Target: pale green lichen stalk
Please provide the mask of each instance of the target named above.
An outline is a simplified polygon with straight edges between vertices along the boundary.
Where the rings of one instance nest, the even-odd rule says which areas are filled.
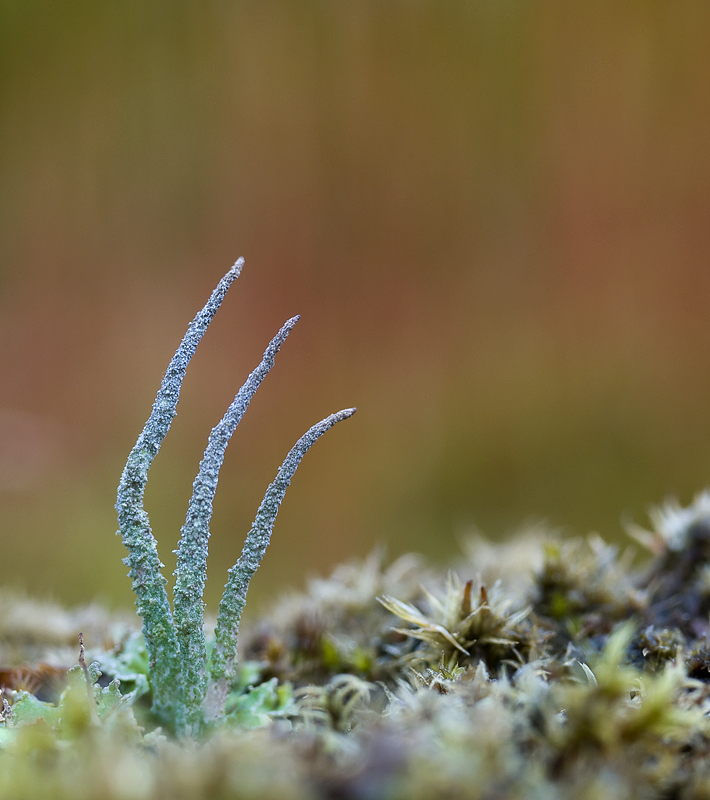
[[[167,370],[149,418],[128,459],[118,489],[117,508],[121,535],[130,555],[123,561],[129,565],[139,613],[143,619],[143,632],[150,661],[149,672],[154,714],[163,722],[174,726],[178,734],[189,737],[199,735],[205,723],[222,717],[236,653],[237,629],[249,582],[266,550],[277,511],[292,477],[305,452],[333,424],[352,415],[354,408],[332,415],[309,430],[291,450],[262,503],[240,559],[230,575],[220,610],[217,632],[219,643],[211,672],[212,682],[218,681],[220,691],[206,696],[208,687],[202,599],[206,577],[207,547],[213,500],[226,447],[253,396],[274,363],[276,354],[299,318],[289,319],[266,349],[262,361],[245,382],[219,424],[212,430],[195,482],[179,544],[174,595],[174,616],[169,603],[156,544],[143,503],[147,474],[174,417],[185,372],[197,346],[231,284],[241,271],[244,261],[240,258],[220,282],[202,311],[193,320]]]
[[[143,500],[148,471],[175,416],[183,380],[189,363],[202,337],[221,304],[232,282],[240,275],[244,261],[241,257],[221,280],[204,307],[194,318],[168,367],[155,400],[150,416],[129,456],[118,487],[117,504],[120,534],[130,554],[123,561],[129,566],[139,615],[143,618],[143,633],[151,659],[150,680],[153,693],[153,711],[164,722],[172,721],[181,691],[181,680],[176,633],[165,586],[167,581],[161,572],[163,566],[158,555],[156,541],[152,533]]]
[[[268,346],[259,365],[250,375],[235,397],[221,421],[211,431],[206,449],[193,485],[193,491],[177,551],[177,567],[174,573],[176,580],[174,591],[174,613],[184,686],[182,697],[186,715],[185,724],[194,734],[199,731],[202,704],[207,687],[206,652],[204,629],[204,604],[202,600],[206,576],[210,519],[212,514],[212,505],[227,445],[257,389],[272,367],[277,353],[298,320],[297,316],[287,321]]]
[[[238,633],[240,620],[246,601],[246,596],[251,578],[255,574],[269,544],[274,523],[281,502],[293,476],[304,455],[317,440],[335,424],[353,415],[357,409],[351,408],[333,414],[315,425],[297,441],[282,464],[273,483],[268,488],[247,538],[241,555],[235,566],[229,570],[229,578],[220,604],[211,663],[209,688],[205,702],[205,717],[207,721],[218,719],[224,715],[226,699],[236,663]]]

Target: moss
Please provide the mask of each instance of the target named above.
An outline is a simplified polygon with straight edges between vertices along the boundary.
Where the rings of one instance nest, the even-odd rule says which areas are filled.
[[[702,634],[662,624],[667,617],[662,588],[684,560],[680,550],[671,559],[659,555],[639,567],[596,540],[541,544],[540,568],[530,571],[523,595],[504,588],[505,580],[486,587],[464,573],[433,569],[411,555],[385,566],[380,554],[337,568],[328,579],[314,580],[304,594],[286,596],[243,634],[241,665],[226,704],[226,722],[198,743],[179,743],[162,733],[151,714],[146,652],[138,631],[110,639],[119,623],[105,614],[105,637],[113,646],[89,648],[99,721],[92,720],[83,672],[75,667],[58,703],[44,703],[33,694],[7,688],[0,739],[0,799],[50,796],[60,798],[270,798],[538,798],[710,798],[710,690],[710,646]],[[552,576],[558,593],[568,599],[570,616],[550,614]],[[510,543],[500,548],[499,571],[504,580],[507,554],[516,555]],[[27,651],[34,655],[42,645],[35,635]],[[63,621],[77,621],[77,612],[66,612]]]

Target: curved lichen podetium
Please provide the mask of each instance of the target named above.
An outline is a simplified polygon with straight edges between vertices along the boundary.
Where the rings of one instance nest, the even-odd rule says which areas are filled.
[[[240,275],[244,262],[241,257],[222,279],[203,308],[194,318],[166,371],[149,417],[128,458],[118,487],[116,508],[118,512],[120,534],[130,555],[123,560],[129,566],[139,615],[143,618],[143,632],[150,659],[149,677],[153,696],[153,711],[163,722],[172,722],[175,717],[176,703],[182,687],[178,645],[175,628],[165,587],[166,581],[160,570],[163,566],[158,556],[157,547],[143,504],[147,473],[174,418],[182,384],[188,365],[200,341],[232,283]]]
[[[335,424],[353,415],[357,409],[351,408],[333,414],[315,425],[301,437],[288,454],[280,468],[274,481],[268,488],[247,537],[239,560],[228,572],[229,576],[219,608],[219,613],[215,633],[215,644],[212,652],[209,683],[204,704],[204,720],[209,723],[224,717],[226,701],[236,664],[238,630],[249,584],[267,549],[280,504],[295,472],[305,454],[320,437]]]
[[[249,376],[235,397],[222,419],[211,431],[206,449],[193,485],[193,491],[177,551],[177,567],[174,573],[176,579],[173,604],[182,671],[183,689],[177,716],[181,734],[197,735],[201,726],[203,702],[207,686],[203,593],[206,580],[209,530],[213,501],[227,445],[256,391],[274,364],[276,354],[299,319],[297,315],[287,321],[268,346],[259,365]]]

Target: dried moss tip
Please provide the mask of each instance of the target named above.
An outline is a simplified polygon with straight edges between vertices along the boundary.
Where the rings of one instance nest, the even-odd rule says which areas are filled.
[[[400,633],[423,642],[425,647],[411,654],[410,658],[431,667],[443,658],[449,661],[454,655],[460,664],[471,664],[482,660],[493,670],[503,663],[510,663],[516,667],[526,661],[534,639],[528,617],[533,607],[528,606],[511,613],[510,608],[512,600],[503,594],[499,583],[494,584],[489,592],[484,584],[479,585],[475,601],[472,597],[473,579],[463,583],[457,574],[450,572],[444,592],[440,596],[423,589],[429,611],[425,614],[412,604],[403,602],[387,595],[377,599],[387,610],[414,627],[396,630]]]

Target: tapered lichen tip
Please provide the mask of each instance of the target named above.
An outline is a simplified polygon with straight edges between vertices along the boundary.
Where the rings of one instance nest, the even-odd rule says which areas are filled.
[[[238,278],[244,266],[245,262],[244,257],[239,257],[232,267],[230,272],[234,273],[234,277]]]
[[[286,321],[283,326],[279,334],[282,337],[279,346],[285,341],[285,337],[289,335],[292,329],[293,329],[300,319],[300,315],[295,315]]]

